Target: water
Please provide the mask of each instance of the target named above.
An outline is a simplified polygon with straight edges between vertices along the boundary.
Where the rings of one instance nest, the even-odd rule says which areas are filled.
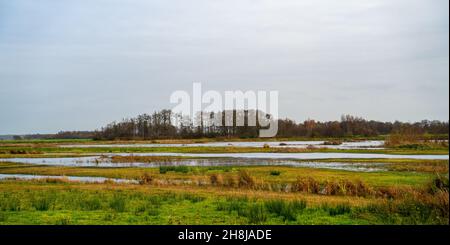
[[[325,141],[287,141],[283,142],[265,141],[260,141],[256,142],[214,142],[200,143],[178,144],[90,144],[88,145],[84,144],[60,145],[60,147],[73,148],[105,148],[118,147],[123,148],[130,147],[134,147],[138,148],[147,147],[151,148],[152,147],[262,147],[266,145],[277,148],[278,147],[304,148],[311,147],[323,148],[338,149],[364,149],[368,148],[375,149],[383,149],[384,141],[366,141],[344,142],[339,145],[324,145]]]
[[[254,159],[289,159],[302,160],[325,159],[410,159],[433,160],[448,160],[450,155],[404,155],[386,154],[364,153],[325,153],[321,152],[315,153],[165,153],[159,152],[157,153],[110,153],[105,155],[112,156],[116,155],[119,156],[169,156],[180,157],[203,158],[231,158]]]
[[[87,167],[116,168],[134,167],[149,168],[163,166],[201,166],[205,167],[212,166],[286,166],[310,168],[315,168],[332,169],[363,172],[384,171],[386,170],[381,168],[384,164],[382,163],[353,163],[331,162],[301,162],[294,160],[256,159],[242,159],[238,158],[224,159],[176,159],[168,161],[155,161],[150,163],[146,162],[111,162],[111,158],[105,157],[78,157],[76,158],[22,158],[0,159],[0,163],[2,161],[40,165],[53,166]]]
[[[91,177],[85,176],[81,177],[77,176],[60,176],[38,175],[16,174],[0,174],[0,180],[14,179],[29,180],[52,179],[64,180],[76,182],[91,183],[98,183],[111,182],[120,183],[133,184],[137,184],[140,183],[136,180],[120,179],[107,178],[101,177]]]

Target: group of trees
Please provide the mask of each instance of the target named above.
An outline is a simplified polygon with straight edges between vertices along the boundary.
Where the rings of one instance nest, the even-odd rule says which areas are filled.
[[[265,125],[272,120],[263,113],[252,111],[231,111],[231,117],[227,117],[225,112],[217,113],[210,113],[202,112],[193,119],[185,118],[179,115],[174,114],[171,110],[163,110],[150,115],[146,114],[140,115],[135,118],[125,119],[120,122],[114,122],[99,130],[94,132],[93,139],[149,139],[182,138],[219,137],[236,137],[247,138],[258,137],[259,131],[262,127],[257,119],[255,124],[250,123],[253,116],[259,117],[264,115]],[[372,136],[385,135],[406,130],[414,131],[419,134],[448,134],[449,128],[449,123],[447,122],[425,120],[420,122],[413,123],[397,122],[383,122],[363,119],[363,118],[346,115],[339,121],[329,121],[323,122],[312,120],[308,120],[298,123],[289,119],[278,119],[278,132],[277,137],[337,137],[360,136]],[[236,119],[243,115],[244,121],[243,127]],[[231,122],[226,125],[225,120],[230,120]]]
[[[124,119],[119,122],[113,122],[96,131],[62,131],[56,134],[38,134],[19,136],[14,136],[14,139],[94,139],[103,140],[126,139],[153,139],[218,137],[227,138],[235,137],[246,138],[254,138],[259,136],[259,130],[273,121],[267,114],[257,111],[226,111],[215,113],[199,112],[193,120],[174,113],[170,110],[162,110],[151,114],[143,114],[134,118]],[[424,134],[449,134],[449,122],[422,120],[424,121],[412,123],[404,122],[383,122],[365,119],[344,114],[339,121],[317,121],[309,119],[298,123],[290,119],[278,119],[278,130],[277,137],[339,137],[393,135],[413,135],[417,138]]]

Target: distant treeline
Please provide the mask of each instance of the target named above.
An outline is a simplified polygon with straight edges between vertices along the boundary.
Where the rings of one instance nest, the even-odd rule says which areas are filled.
[[[99,130],[93,131],[62,131],[56,134],[39,134],[8,136],[16,140],[23,139],[93,139],[97,140],[134,139],[166,139],[213,138],[255,138],[259,136],[259,130],[262,126],[248,126],[248,115],[253,115],[246,111],[233,111],[233,126],[216,126],[213,121],[213,116],[209,113],[201,113],[197,119],[199,123],[194,124],[194,120],[184,118],[178,121],[179,117],[170,110],[163,110],[150,114],[143,114],[134,118],[124,119],[119,122],[112,122]],[[422,120],[424,121],[414,123],[402,122],[383,122],[365,119],[349,115],[343,115],[339,121],[328,121],[322,122],[309,119],[299,123],[289,119],[279,119],[277,137],[281,137],[285,138],[296,137],[318,138],[323,137],[351,137],[355,136],[368,137],[373,137],[405,132],[416,135],[430,134],[437,135],[448,135],[449,131],[449,122]],[[245,122],[244,126],[236,126],[236,116],[243,115]],[[225,112],[221,112],[223,121],[225,117]]]
[[[19,135],[15,135],[11,138],[15,140],[19,140],[48,139],[92,139],[95,137],[96,133],[95,131],[62,131],[55,134],[39,134]]]
[[[134,118],[124,119],[120,122],[115,122],[111,123],[99,130],[94,132],[93,138],[100,140],[129,139],[156,139],[179,138],[198,138],[207,137],[212,138],[227,137],[250,138],[258,137],[260,126],[248,126],[248,111],[233,111],[233,126],[216,126],[213,122],[213,114],[205,113],[201,113],[199,123],[194,124],[193,120],[185,120],[174,122],[178,117],[169,110],[163,110],[152,114],[143,114]],[[424,120],[420,122],[411,123],[401,122],[381,122],[348,115],[343,115],[339,121],[329,121],[323,122],[312,120],[308,120],[298,123],[289,119],[278,119],[278,132],[277,137],[346,137],[359,136],[370,137],[382,135],[386,135],[407,130],[416,134],[448,134],[449,130],[449,122],[433,121]],[[240,114],[245,116],[245,126],[236,126],[236,116]],[[221,112],[224,119],[225,112]]]

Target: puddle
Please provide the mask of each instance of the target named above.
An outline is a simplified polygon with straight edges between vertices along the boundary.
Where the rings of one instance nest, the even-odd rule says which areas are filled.
[[[68,181],[88,183],[100,183],[109,182],[120,183],[133,184],[137,184],[140,183],[136,180],[123,179],[119,179],[99,177],[92,177],[82,176],[84,177],[76,176],[60,176],[38,175],[16,174],[0,174],[0,180],[17,179],[24,180],[28,180],[51,179],[66,180]]]
[[[270,147],[280,147],[303,148],[311,147],[337,149],[363,149],[367,148],[378,149],[383,149],[384,141],[366,141],[344,142],[339,145],[325,145],[325,141],[287,141],[283,142],[263,141],[259,141],[257,142],[214,142],[202,143],[180,144],[88,144],[90,145],[83,144],[75,145],[77,144],[67,145],[60,145],[60,147],[73,148],[109,148],[114,147],[119,148],[134,147],[138,148],[147,147],[212,147],[262,147],[267,144]]]

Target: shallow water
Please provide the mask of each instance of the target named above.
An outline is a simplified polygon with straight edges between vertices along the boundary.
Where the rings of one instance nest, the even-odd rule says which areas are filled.
[[[386,154],[364,153],[325,153],[321,152],[313,153],[164,153],[160,152],[158,153],[109,153],[105,155],[112,156],[116,155],[121,156],[173,156],[182,157],[205,158],[231,158],[254,159],[289,159],[302,160],[325,159],[400,159],[412,159],[435,160],[448,160],[450,155],[404,155]]]
[[[353,163],[331,162],[301,162],[293,160],[256,159],[241,159],[237,158],[225,159],[176,159],[168,161],[157,161],[149,163],[141,162],[134,162],[130,163],[126,162],[111,162],[111,158],[101,157],[79,157],[75,158],[22,158],[0,159],[0,163],[2,161],[40,165],[53,166],[89,167],[112,168],[134,167],[149,168],[163,166],[239,166],[286,166],[310,168],[315,168],[332,169],[363,172],[384,171],[386,170],[381,168],[384,164],[382,163]]]
[[[286,141],[282,142],[264,141],[260,141],[258,142],[213,142],[201,143],[179,144],[88,144],[90,145],[83,144],[75,145],[77,144],[67,145],[60,145],[60,147],[75,148],[102,148],[119,147],[123,148],[128,147],[135,147],[139,148],[146,147],[228,147],[226,146],[235,147],[262,147],[267,144],[270,147],[280,147],[303,148],[311,147],[337,149],[363,149],[367,148],[378,149],[383,149],[384,141],[366,141],[344,142],[340,145],[324,145],[325,141]]]
[[[16,174],[0,174],[0,180],[15,179],[28,180],[51,179],[55,179],[87,183],[103,183],[109,181],[117,183],[138,184],[138,181],[134,180],[122,179],[118,179],[99,177],[89,177],[85,176],[81,177],[77,176],[60,176],[38,175]]]

